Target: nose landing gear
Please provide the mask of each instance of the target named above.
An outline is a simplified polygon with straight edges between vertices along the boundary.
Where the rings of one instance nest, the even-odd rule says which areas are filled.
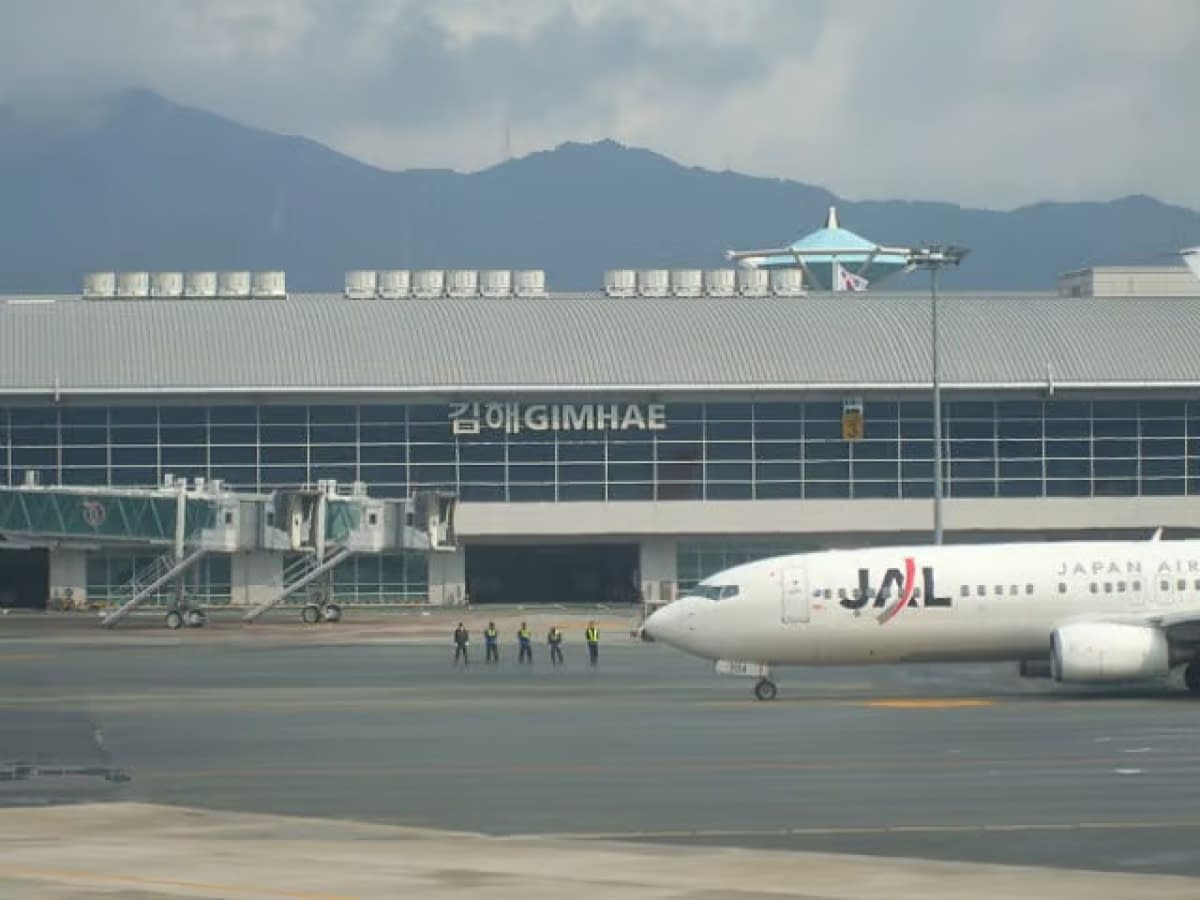
[[[764,678],[757,681],[754,687],[754,693],[756,698],[761,701],[769,701],[775,699],[777,691],[776,685],[768,679]]]

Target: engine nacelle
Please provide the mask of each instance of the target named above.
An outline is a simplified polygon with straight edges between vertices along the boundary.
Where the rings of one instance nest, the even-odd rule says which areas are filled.
[[[1052,633],[1051,666],[1054,679],[1061,682],[1094,683],[1146,680],[1168,676],[1170,666],[1169,646],[1165,633],[1156,627],[1113,623],[1079,623],[1061,626]]]

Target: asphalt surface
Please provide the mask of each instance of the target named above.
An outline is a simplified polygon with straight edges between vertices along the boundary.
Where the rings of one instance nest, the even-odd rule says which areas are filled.
[[[511,835],[597,836],[626,840],[828,851],[1155,873],[1200,875],[1200,704],[1175,688],[1094,691],[1019,680],[1010,665],[783,670],[775,702],[754,702],[748,681],[715,676],[709,665],[663,647],[611,636],[594,671],[573,635],[563,669],[551,669],[540,645],[533,668],[518,668],[510,645],[499,667],[454,668],[443,644],[342,642],[337,626],[295,642],[281,629],[269,640],[223,640],[218,629],[132,643],[116,633],[71,631],[71,643],[0,627],[0,762],[29,758],[119,767],[133,776],[124,786],[93,776],[41,776],[0,784],[0,805],[111,798],[246,812],[288,814]]]

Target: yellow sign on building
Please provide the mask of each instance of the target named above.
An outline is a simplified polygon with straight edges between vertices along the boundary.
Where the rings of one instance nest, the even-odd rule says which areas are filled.
[[[844,441],[857,441],[863,439],[864,427],[863,407],[861,402],[848,402],[843,405],[842,424],[842,436]]]

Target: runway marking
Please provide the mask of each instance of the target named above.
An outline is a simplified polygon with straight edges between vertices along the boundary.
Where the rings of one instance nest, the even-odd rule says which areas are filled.
[[[1171,820],[1100,821],[1063,823],[957,824],[912,824],[869,826],[823,826],[758,829],[668,829],[619,832],[577,832],[512,835],[513,839],[620,840],[634,839],[784,837],[791,836],[802,837],[949,833],[960,834],[1005,832],[1016,833],[1138,830],[1187,829],[1200,828],[1200,819]]]
[[[865,701],[862,705],[873,708],[906,709],[954,709],[987,707],[995,705],[993,700],[980,698],[915,698],[909,699],[897,698]]]
[[[666,774],[843,772],[890,770],[964,771],[981,768],[997,768],[1020,771],[1030,768],[1072,768],[1076,774],[1081,766],[1092,767],[1092,774],[1111,773],[1122,758],[1114,755],[1039,757],[973,758],[958,755],[932,759],[737,760],[715,759],[710,761],[673,759],[659,763],[646,761],[639,764],[569,764],[522,766],[456,765],[428,766],[355,766],[343,769],[327,766],[316,767],[231,769],[134,770],[134,781],[161,779],[206,779],[352,777],[538,777],[568,775],[655,775]],[[1200,765],[1200,753],[1164,754],[1148,758],[1148,764],[1164,768]]]
[[[15,877],[62,880],[87,881],[97,881],[147,887],[169,887],[208,891],[217,891],[226,896],[231,894],[238,895],[289,898],[296,900],[354,900],[353,895],[340,895],[302,891],[293,891],[268,888],[146,877],[129,874],[40,868],[0,863],[0,873]]]

